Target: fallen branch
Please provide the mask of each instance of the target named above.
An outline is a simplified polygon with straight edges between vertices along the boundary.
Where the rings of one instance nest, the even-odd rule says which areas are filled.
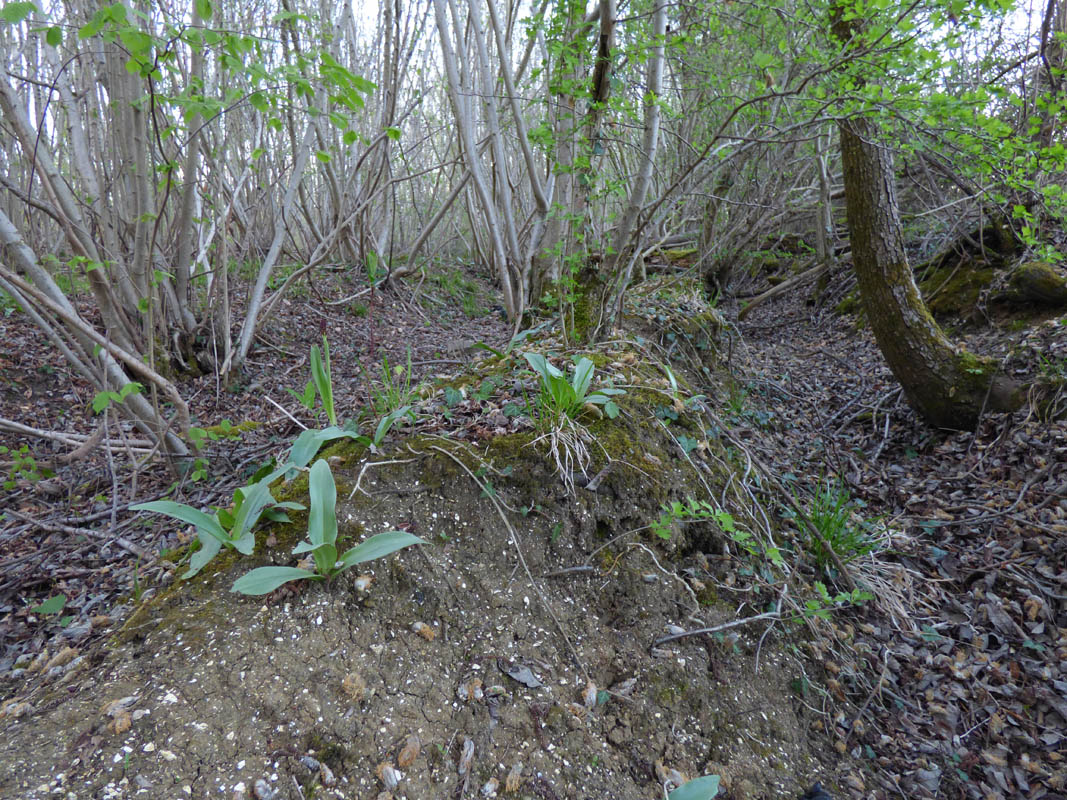
[[[829,263],[822,263],[772,288],[756,297],[738,313],[738,321],[743,320],[752,310],[770,299],[811,280],[817,279],[829,269]]]
[[[8,509],[5,513],[44,531],[50,532],[65,533],[73,535],[81,535],[115,544],[141,559],[146,565],[156,561],[156,557],[136,544],[121,536],[106,533],[89,528],[75,527],[42,521],[16,511]]]

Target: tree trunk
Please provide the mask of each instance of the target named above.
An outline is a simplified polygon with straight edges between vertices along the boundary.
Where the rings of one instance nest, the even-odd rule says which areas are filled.
[[[1013,410],[1021,405],[1022,393],[1014,383],[998,374],[995,360],[977,357],[951,344],[924,305],[907,260],[895,192],[892,158],[888,150],[877,142],[874,122],[858,117],[839,123],[848,221],[855,272],[872,331],[883,354],[913,407],[932,425],[955,429],[974,429],[983,410]]]

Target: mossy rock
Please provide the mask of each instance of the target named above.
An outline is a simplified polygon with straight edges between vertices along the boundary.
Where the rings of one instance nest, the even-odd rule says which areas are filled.
[[[1009,274],[1008,287],[1001,297],[1006,301],[1017,304],[1056,308],[1067,307],[1067,279],[1061,270],[1049,263],[1040,261],[1031,261],[1019,265]]]
[[[982,293],[994,282],[995,272],[992,266],[984,262],[973,263],[963,263],[943,266],[924,276],[919,285],[923,298],[930,312],[936,316],[955,315],[968,318],[974,314]]]

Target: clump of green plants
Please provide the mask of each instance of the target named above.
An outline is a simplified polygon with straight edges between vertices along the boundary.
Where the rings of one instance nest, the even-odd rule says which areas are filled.
[[[22,311],[21,306],[15,298],[4,290],[0,289],[0,312],[4,317],[8,317],[18,311]]]
[[[312,465],[309,475],[310,504],[307,540],[300,542],[293,550],[294,555],[311,553],[310,568],[277,566],[256,568],[234,582],[232,591],[248,595],[266,594],[291,581],[304,580],[325,581],[356,565],[377,559],[412,545],[426,543],[423,539],[403,531],[389,531],[375,535],[339,555],[337,550],[336,485],[328,463],[321,460]]]
[[[590,461],[588,445],[592,440],[591,434],[580,419],[583,415],[606,416],[611,420],[619,415],[619,409],[612,397],[625,394],[624,390],[608,386],[590,392],[594,369],[593,363],[587,357],[575,358],[574,375],[570,378],[540,353],[527,352],[523,356],[539,378],[540,390],[536,403],[536,419],[542,430],[541,439],[547,439],[549,453],[568,490],[573,492],[575,471],[584,472]]]
[[[833,610],[838,607],[850,605],[859,606],[872,599],[873,595],[869,592],[858,588],[847,592],[843,591],[834,595],[830,594],[825,584],[816,580],[813,585],[817,597],[806,600],[803,611],[803,618],[809,618],[829,619]]]
[[[732,515],[706,501],[689,498],[686,502],[674,501],[663,506],[661,516],[649,526],[655,535],[668,540],[671,534],[671,527],[675,521],[688,522],[699,521],[714,522],[734,542],[751,556],[767,559],[777,568],[785,567],[785,563],[780,549],[772,544],[763,546],[750,532],[738,528]]]
[[[459,303],[465,315],[471,318],[478,318],[486,315],[489,311],[482,303],[481,293],[477,284],[463,273],[460,268],[432,272],[428,277],[429,281],[437,286],[443,294],[453,301]]]
[[[375,381],[367,380],[371,388],[371,400],[374,411],[377,415],[386,415],[404,406],[409,406],[414,393],[411,383],[412,375],[411,352],[409,347],[407,354],[407,365],[399,364],[391,366],[387,356],[383,356],[379,379]]]
[[[570,379],[542,354],[527,352],[524,357],[540,379],[540,392],[538,403],[541,418],[547,420],[550,425],[556,425],[565,417],[575,421],[588,406],[603,408],[603,414],[612,420],[619,415],[619,408],[611,398],[626,393],[621,388],[605,387],[590,392],[595,365],[586,357],[576,358],[574,374]]]
[[[807,515],[819,535],[812,535],[808,548],[823,571],[831,571],[835,567],[834,553],[843,565],[881,549],[881,544],[874,534],[874,525],[854,512],[862,508],[862,503],[851,498],[847,489],[837,483],[826,480],[819,483],[810,503]]]
[[[255,537],[252,531],[262,515],[274,521],[288,521],[285,510],[303,510],[305,506],[292,502],[277,502],[271,492],[269,484],[288,469],[287,465],[270,473],[252,485],[239,488],[234,492],[232,508],[226,509],[218,508],[210,515],[189,505],[167,500],[152,501],[131,506],[132,510],[150,511],[163,514],[195,526],[200,547],[190,558],[189,569],[182,577],[186,579],[193,577],[209,563],[223,548],[232,549],[244,555],[251,555],[255,546]]]
[[[13,491],[17,486],[19,480],[24,480],[34,484],[44,478],[52,477],[54,473],[50,470],[39,467],[28,446],[24,444],[16,449],[0,446],[0,456],[7,456],[11,458],[6,478],[1,485],[5,491]]]

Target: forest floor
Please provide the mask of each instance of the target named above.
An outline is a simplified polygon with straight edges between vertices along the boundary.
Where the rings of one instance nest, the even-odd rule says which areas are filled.
[[[679,618],[671,581],[649,582],[660,562],[636,568],[630,580],[546,589],[559,618],[530,615],[531,597],[497,573],[519,567],[488,534],[495,511],[461,479],[433,498],[381,500],[374,520],[415,518],[425,531],[443,508],[478,516],[479,536],[455,535],[429,581],[415,587],[399,567],[377,576],[375,602],[310,592],[279,599],[266,613],[285,637],[300,638],[305,663],[256,658],[258,642],[230,649],[201,626],[259,629],[259,604],[212,607],[218,598],[189,598],[181,631],[199,630],[223,664],[227,655],[263,685],[259,714],[277,733],[257,740],[259,763],[237,744],[220,750],[177,732],[204,724],[231,743],[234,725],[198,707],[176,714],[203,673],[181,665],[186,644],[158,625],[108,653],[108,642],[136,609],[171,591],[175,565],[155,555],[186,544],[190,533],[127,511],[127,505],[161,496],[171,485],[154,467],[136,468],[114,432],[90,458],[42,472],[47,462],[77,445],[74,436],[42,447],[41,439],[0,430],[0,444],[17,453],[0,523],[0,727],[10,734],[0,759],[20,766],[21,783],[8,784],[5,796],[153,796],[164,776],[189,796],[219,795],[273,776],[279,796],[302,797],[309,754],[352,774],[346,796],[371,798],[375,763],[402,758],[412,730],[420,729],[424,747],[397,796],[455,796],[508,776],[519,760],[522,792],[533,797],[650,797],[674,763],[690,774],[720,771],[728,798],[794,796],[819,776],[841,797],[1061,797],[1067,792],[1067,425],[1027,411],[986,417],[975,434],[931,431],[908,407],[867,331],[794,293],[760,308],[721,339],[731,358],[701,391],[716,399],[723,432],[798,496],[823,497],[827,509],[849,500],[850,530],[879,530],[878,548],[847,565],[854,582],[876,589],[876,601],[839,611],[807,632],[769,636],[762,674],[756,675],[764,637],[679,647],[671,664],[648,663],[648,642]],[[222,386],[209,374],[183,386],[199,426],[259,422],[233,439],[223,435],[206,450],[211,478],[178,489],[186,503],[225,505],[234,489],[313,420],[285,389],[304,390],[309,347],[329,335],[338,408],[366,407],[387,357],[392,380],[405,381],[409,351],[413,385],[429,375],[457,373],[474,363],[477,341],[500,349],[510,334],[484,289],[451,279],[367,302],[327,306],[346,286],[293,298],[268,325],[240,386]],[[1,315],[0,417],[46,431],[89,436],[91,394],[47,353],[21,313]],[[545,523],[516,531],[524,547],[553,533],[531,569],[564,570],[597,552],[605,518],[642,526],[657,509],[616,494],[589,507],[596,524],[570,511],[552,473],[538,474]],[[1067,368],[1067,326],[1051,318],[1021,329],[1007,321],[953,332],[974,350],[1005,357],[1005,369],[1024,376]],[[514,697],[518,662],[562,688],[478,713],[456,701],[454,682],[476,689],[502,683]],[[520,420],[499,417],[500,405],[486,416],[466,415],[462,405],[432,425],[459,440],[485,445],[495,430],[518,431]],[[331,719],[333,739],[362,738],[345,756],[286,730],[287,718]],[[116,758],[92,793],[34,772],[78,774],[94,751]],[[694,548],[680,573],[740,593],[737,574],[719,575]],[[63,746],[64,758],[28,752],[94,713],[100,718]],[[302,684],[275,686],[280,670],[308,668],[315,709],[296,703]],[[403,637],[417,614],[426,615],[442,640],[421,650]],[[465,730],[474,730],[480,768],[476,787],[454,771],[466,756]],[[340,683],[369,719],[364,731],[322,686]],[[559,627],[570,631],[590,670],[570,667],[565,646],[546,643]],[[316,630],[324,616],[363,620],[339,635],[346,648]],[[323,667],[348,649],[373,656],[373,668]],[[551,712],[574,704],[591,683],[599,690],[591,707],[560,719]],[[36,604],[62,593],[66,606],[51,615],[32,610]],[[744,751],[712,733],[718,727],[765,751]],[[146,663],[166,677],[139,696]],[[148,770],[151,752],[174,754],[173,766]],[[499,479],[511,506],[533,500]],[[477,616],[492,634],[487,645],[473,633]],[[108,680],[86,679],[86,666],[107,671]],[[417,486],[417,475],[398,471],[396,481]],[[181,720],[168,728],[160,720],[168,708]]]

